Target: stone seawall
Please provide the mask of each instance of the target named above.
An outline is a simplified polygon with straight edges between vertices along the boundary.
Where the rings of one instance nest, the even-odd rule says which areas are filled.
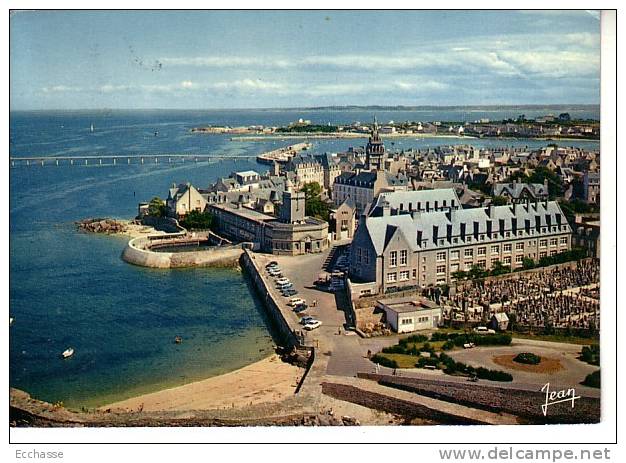
[[[254,260],[254,256],[251,252],[246,250],[242,254],[240,262],[242,267],[251,280],[257,292],[263,301],[267,310],[268,315],[271,319],[281,342],[286,347],[302,347],[298,337],[294,334],[294,330],[300,327],[291,327],[290,324],[284,316],[277,302],[270,292],[266,282],[261,275],[262,269],[259,268]]]
[[[131,264],[144,267],[155,268],[215,267],[221,267],[236,266],[243,252],[242,245],[225,246],[210,248],[201,251],[183,252],[176,253],[170,252],[154,252],[147,248],[151,239],[145,237],[141,237],[130,240],[122,253],[122,259]]]

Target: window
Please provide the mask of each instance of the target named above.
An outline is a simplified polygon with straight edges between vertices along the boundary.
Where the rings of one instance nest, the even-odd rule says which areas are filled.
[[[390,254],[390,258],[389,267],[396,267],[397,265],[397,251],[391,251]]]
[[[524,244],[523,242],[520,242],[516,243],[516,250],[519,251],[523,251],[524,249]]]
[[[512,248],[512,244],[504,244],[503,247],[503,251],[506,252],[511,252]]]
[[[446,259],[446,253],[444,252],[438,252],[436,255],[436,259],[438,262],[445,261]]]
[[[551,250],[550,252],[550,256],[553,256],[557,254],[557,251],[555,250]]]
[[[494,266],[498,261],[499,263],[499,258],[492,258],[491,261],[491,265]]]
[[[413,324],[413,319],[411,318],[407,318],[405,319],[401,319],[401,325],[404,325]]]
[[[479,249],[478,247],[477,255],[480,256],[485,256],[486,254],[486,247],[480,247]]]
[[[418,270],[414,269],[412,271],[412,277],[414,280],[417,276],[417,271]]]
[[[460,251],[456,250],[450,252],[450,259],[453,260],[458,260],[460,256]]]
[[[444,265],[439,265],[441,266],[437,266],[436,269],[437,274],[445,274],[446,266]]]
[[[494,254],[499,254],[500,250],[500,246],[498,245],[495,245],[491,246],[491,253]]]
[[[547,247],[548,240],[547,239],[543,239],[539,241],[539,246],[542,247]]]
[[[367,265],[368,263],[369,265],[369,254],[368,249],[363,249],[363,263]]]
[[[542,258],[547,256],[547,252],[543,251],[539,253],[539,257]]]
[[[357,263],[361,263],[362,259],[362,250],[359,246],[356,251],[356,261]]]
[[[560,244],[562,245],[566,245],[568,240],[567,241],[567,237],[561,237],[560,240]]]
[[[472,258],[473,256],[473,249],[465,249],[464,252],[464,256],[467,258]]]
[[[509,256],[505,256],[503,260],[505,265],[510,265],[511,263],[511,257]]]
[[[407,265],[408,255],[408,251],[406,250],[401,250],[400,253],[400,264],[401,266],[405,266]]]
[[[409,271],[401,271],[399,274],[399,281],[405,281],[409,280]]]
[[[477,265],[482,268],[485,268],[486,266],[486,261],[484,260],[479,260]]]
[[[515,262],[519,264],[523,263],[524,256],[522,255],[517,255],[515,258]]]
[[[550,241],[550,246],[557,246],[557,240],[558,242],[557,238],[551,238]]]
[[[394,273],[388,273],[387,276],[387,281],[388,283],[392,283],[397,281],[397,275],[394,271]]]
[[[453,273],[459,270],[459,264],[457,263],[455,264],[451,264],[450,268],[450,272]]]

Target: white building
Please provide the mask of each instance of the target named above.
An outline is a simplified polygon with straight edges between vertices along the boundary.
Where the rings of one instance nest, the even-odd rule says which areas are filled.
[[[387,323],[394,332],[401,333],[406,333],[421,330],[432,329],[438,327],[442,321],[442,309],[433,302],[416,296],[394,299],[384,299],[377,302],[377,308],[384,310]]]

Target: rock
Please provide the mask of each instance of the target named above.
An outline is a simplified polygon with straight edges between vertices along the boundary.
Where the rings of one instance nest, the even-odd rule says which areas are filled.
[[[121,233],[127,231],[127,226],[124,222],[108,218],[89,218],[91,219],[86,219],[76,222],[77,228],[80,230],[92,233],[101,233],[108,234]]]

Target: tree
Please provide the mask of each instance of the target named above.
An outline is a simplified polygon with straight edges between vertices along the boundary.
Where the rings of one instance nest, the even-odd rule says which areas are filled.
[[[306,215],[318,218],[323,220],[328,221],[330,216],[330,206],[321,199],[322,187],[316,182],[312,182],[304,185],[300,190],[305,193],[305,207]]]
[[[535,262],[532,258],[524,257],[523,260],[523,269],[526,270],[531,269],[535,267]]]
[[[165,217],[167,212],[167,208],[164,201],[158,197],[154,197],[149,203],[148,208],[148,215],[155,217]]]
[[[210,229],[213,223],[213,216],[208,212],[202,212],[198,210],[191,210],[182,220],[181,218],[180,224],[184,227],[189,230],[206,230]]]
[[[470,279],[479,279],[484,278],[486,277],[488,273],[485,269],[480,266],[477,265],[473,265],[469,271],[469,275]]]
[[[490,275],[495,276],[505,274],[510,272],[510,267],[508,266],[504,266],[500,261],[496,261],[493,265],[493,266],[490,272]]]
[[[468,278],[468,272],[462,270],[458,270],[458,271],[453,272],[451,276],[456,280],[464,280]]]

